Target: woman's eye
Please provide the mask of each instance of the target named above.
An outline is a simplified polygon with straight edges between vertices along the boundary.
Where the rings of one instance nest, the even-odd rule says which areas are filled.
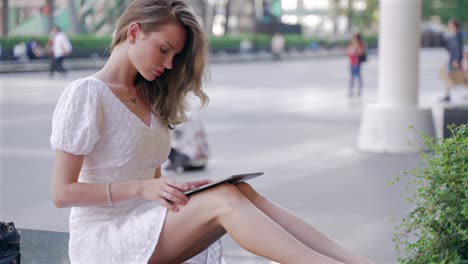
[[[161,51],[162,53],[166,53],[169,51],[165,48],[161,47]]]

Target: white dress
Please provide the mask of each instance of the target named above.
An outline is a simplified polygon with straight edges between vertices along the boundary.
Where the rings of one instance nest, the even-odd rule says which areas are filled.
[[[170,137],[168,128],[162,125],[153,114],[150,127],[146,125],[123,104],[112,92],[108,86],[97,78],[91,76],[72,82],[62,93],[54,112],[52,121],[51,148],[57,151],[63,151],[77,155],[85,155],[78,181],[86,183],[103,183],[152,178],[156,168],[166,161],[170,148]],[[69,256],[72,263],[100,264],[109,263],[147,263],[157,244],[167,211],[160,203],[139,199],[133,199],[117,203],[113,206],[72,207],[69,224],[70,237],[69,244]],[[217,241],[209,248],[185,263],[196,263],[217,264],[224,263],[221,242]]]

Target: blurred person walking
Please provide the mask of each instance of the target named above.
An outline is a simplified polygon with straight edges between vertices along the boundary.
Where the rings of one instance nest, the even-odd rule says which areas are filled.
[[[33,38],[30,41],[26,42],[26,54],[29,60],[36,59],[43,57],[45,53],[44,49],[40,46],[37,40]]]
[[[350,81],[348,94],[349,98],[353,96],[354,84],[356,78],[358,82],[358,90],[357,95],[360,96],[362,95],[362,87],[363,85],[361,73],[361,64],[367,60],[366,52],[364,42],[363,44],[362,38],[360,34],[353,34],[351,41],[348,47],[347,52],[350,62]]]
[[[58,26],[54,26],[51,31],[50,34],[51,41],[49,43],[51,46],[52,57],[51,55],[50,65],[49,76],[53,77],[55,71],[56,71],[64,75],[68,72],[63,66],[63,62],[65,57],[70,55],[72,50],[72,46],[67,37],[65,33],[61,31],[61,30]]]
[[[281,57],[281,55],[284,51],[285,44],[285,40],[281,33],[276,31],[272,38],[271,43],[271,51],[273,55],[275,60],[279,60]]]
[[[460,78],[463,74],[462,70],[463,50],[463,35],[460,29],[460,25],[455,19],[450,19],[447,26],[448,32],[445,41],[445,47],[448,52],[449,57],[448,66],[448,80],[446,86],[445,92],[445,96],[440,100],[443,102],[449,102],[451,99],[450,92],[455,83],[453,79],[455,78],[459,79],[457,75],[460,75]]]

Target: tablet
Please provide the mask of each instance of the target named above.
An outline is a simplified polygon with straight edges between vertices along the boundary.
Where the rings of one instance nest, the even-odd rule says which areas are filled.
[[[259,176],[263,175],[263,172],[256,172],[254,173],[238,174],[230,176],[229,177],[214,181],[214,182],[198,187],[185,192],[184,195],[189,195],[209,188],[223,183],[234,183],[243,182]]]

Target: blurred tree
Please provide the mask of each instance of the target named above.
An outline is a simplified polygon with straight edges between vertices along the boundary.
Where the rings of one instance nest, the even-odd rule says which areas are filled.
[[[71,32],[73,34],[77,34],[82,32],[79,32],[79,25],[74,0],[68,0],[67,3],[68,10],[70,15],[69,20],[70,18]]]
[[[227,0],[225,6],[225,18],[224,31],[224,35],[228,35],[229,33],[229,19],[231,14],[230,9],[230,0]]]
[[[207,34],[211,34],[213,26],[214,18],[216,11],[215,5],[217,1],[203,0],[197,0],[198,10],[199,10],[198,14],[199,14],[202,20],[203,27],[205,31]],[[187,2],[190,4],[191,0]]]
[[[114,31],[116,22],[125,9],[132,0],[118,0],[107,2],[107,4],[105,0],[100,0],[100,1],[84,3],[80,8],[78,20],[78,24],[80,28],[80,32],[84,33],[100,35],[110,35]]]
[[[463,24],[468,25],[468,0],[423,0],[423,18],[427,19],[433,16],[439,16],[445,24],[451,17],[459,21]]]
[[[207,30],[208,32],[207,25],[207,6],[208,4],[206,0],[198,0],[198,3],[203,26],[206,32]]]
[[[355,12],[353,19],[353,25],[355,26],[362,31],[368,29],[372,28],[377,22],[378,16],[378,7],[379,1],[377,0],[366,0],[366,6],[364,10],[360,12]],[[425,1],[427,0],[422,0]]]
[[[1,35],[3,36],[7,36],[8,34],[8,0],[2,0],[2,16],[1,27],[2,25],[1,31]]]
[[[333,32],[335,35],[338,34],[338,18],[340,14],[340,9],[338,4],[338,0],[329,0],[330,12],[331,13],[330,16],[333,22]]]
[[[350,32],[357,29],[359,31],[366,31],[373,28],[373,26],[377,23],[378,13],[378,6],[379,0],[364,0],[365,6],[364,10],[356,10],[354,5],[358,2],[355,0],[349,0],[345,1],[341,0],[329,0],[330,12],[330,17],[334,24],[334,33],[337,34],[338,32],[338,18],[343,15],[347,17],[348,22],[346,30]]]
[[[55,23],[54,18],[54,11],[55,9],[54,0],[47,0],[47,9],[48,25],[48,29],[49,33],[50,31],[54,26]]]
[[[350,32],[352,31],[353,22],[354,14],[353,3],[354,5],[354,0],[348,0],[348,5],[347,7],[346,14],[348,22],[348,26],[347,31]]]

